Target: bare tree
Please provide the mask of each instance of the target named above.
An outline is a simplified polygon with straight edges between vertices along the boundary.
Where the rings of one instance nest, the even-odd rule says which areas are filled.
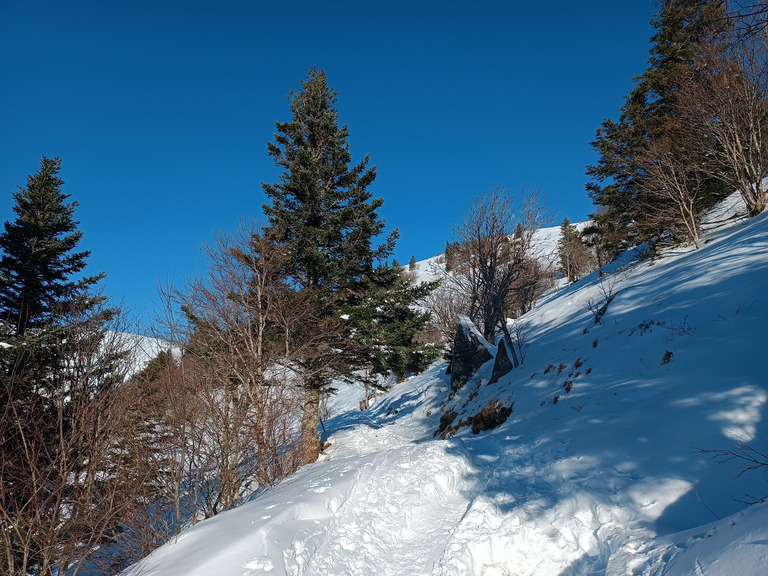
[[[700,165],[700,153],[690,153],[690,139],[686,139],[684,134],[678,132],[649,143],[641,161],[645,176],[641,181],[641,198],[646,207],[644,211],[649,222],[658,229],[674,231],[693,242],[696,248],[700,248],[700,214],[706,206],[707,193],[704,187],[707,179],[706,173]]]
[[[137,506],[148,477],[122,466],[122,450],[117,440],[127,422],[124,406],[119,399],[125,341],[119,337],[119,316],[112,310],[88,305],[86,314],[75,304],[71,309],[56,313],[62,324],[55,339],[47,339],[48,352],[59,360],[37,365],[36,355],[21,352],[13,369],[4,382],[8,398],[14,398],[12,387],[30,385],[39,387],[38,402],[21,404],[6,402],[0,414],[0,425],[4,446],[15,446],[13,454],[4,451],[0,466],[3,480],[0,484],[0,549],[6,574],[19,576],[31,573],[44,575],[80,573],[99,547],[113,539],[122,518]]]
[[[768,4],[763,0],[726,0],[727,14],[726,19],[736,36],[740,38],[756,37],[765,42],[768,29]]]
[[[196,414],[192,428],[198,453],[198,481],[207,480],[205,516],[233,507],[242,495],[243,488],[254,478],[260,484],[268,484],[296,465],[294,445],[298,440],[289,437],[292,419],[299,411],[299,394],[295,379],[278,373],[277,367],[293,349],[292,335],[284,329],[285,319],[302,313],[301,309],[289,308],[292,291],[285,283],[283,274],[284,256],[271,240],[251,225],[244,224],[231,234],[217,233],[212,244],[205,248],[206,275],[191,282],[185,307],[195,329],[182,362],[191,375],[201,416]]]
[[[525,188],[517,198],[501,186],[475,198],[463,219],[454,226],[454,234],[458,243],[456,268],[451,278],[454,285],[467,301],[470,317],[480,329],[486,339],[494,342],[497,329],[501,330],[507,340],[515,365],[520,364],[512,345],[514,341],[507,328],[506,315],[509,304],[518,296],[515,313],[531,305],[531,288],[539,284],[541,268],[535,263],[534,235],[537,230],[551,223],[552,219],[538,190]]]
[[[766,193],[762,181],[768,165],[768,64],[766,47],[763,37],[752,35],[740,36],[730,29],[699,45],[694,68],[679,81],[679,110],[681,119],[697,129],[689,134],[690,146],[703,152],[714,161],[713,176],[718,177],[728,186],[739,190],[751,216],[759,214],[766,206]]]
[[[459,278],[455,280],[450,279],[446,276],[435,291],[426,297],[424,304],[431,314],[433,322],[437,329],[441,343],[445,346],[451,344],[455,334],[457,319],[460,314],[469,314],[468,302],[464,299],[464,292],[454,289],[455,285],[464,279]]]

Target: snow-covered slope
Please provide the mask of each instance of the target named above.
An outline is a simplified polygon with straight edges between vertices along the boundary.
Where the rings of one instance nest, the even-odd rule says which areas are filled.
[[[237,509],[202,522],[128,571],[132,576],[364,575],[670,575],[745,576],[768,573],[768,504],[742,504],[768,494],[765,468],[741,474],[743,461],[716,462],[706,450],[729,450],[744,443],[767,454],[768,424],[766,420],[768,340],[768,213],[748,221],[720,216],[701,250],[670,250],[655,261],[623,258],[604,279],[595,274],[548,297],[523,319],[527,348],[523,365],[489,387],[490,362],[449,401],[445,365],[440,364],[398,386],[364,413],[350,408],[355,402],[333,402],[330,407],[348,407],[325,423],[331,445],[322,459]],[[460,426],[446,440],[434,437],[442,416],[456,411],[455,425],[492,404],[514,407],[505,424],[474,435],[470,426]],[[610,293],[614,296],[599,324],[594,325],[594,312]]]
[[[562,229],[558,226],[540,228],[535,231],[531,240],[531,252],[539,258],[543,266],[554,268],[558,262],[557,250]],[[443,253],[433,257],[415,263],[415,267],[412,271],[409,266],[403,266],[404,270],[412,274],[416,282],[427,282],[442,278],[445,274],[445,259]],[[579,222],[574,224],[579,231],[589,223],[585,222]]]

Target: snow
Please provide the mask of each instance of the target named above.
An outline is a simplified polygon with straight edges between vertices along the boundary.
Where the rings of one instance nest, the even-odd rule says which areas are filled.
[[[768,504],[743,505],[768,493],[764,471],[744,472],[738,460],[719,464],[707,450],[733,449],[743,442],[766,451],[768,384],[765,371],[768,324],[768,213],[750,220],[733,216],[737,201],[709,217],[705,243],[700,250],[670,248],[654,261],[627,255],[602,279],[595,273],[576,284],[551,292],[522,321],[528,346],[523,365],[489,387],[491,361],[450,400],[446,365],[440,363],[399,385],[363,412],[359,410],[360,389],[344,388],[328,402],[327,449],[320,460],[238,508],[198,524],[127,571],[129,576],[386,575],[606,575],[760,575],[768,573]],[[476,435],[465,425],[444,441],[435,436],[442,415],[452,410],[467,419],[494,400],[514,409],[503,425]],[[596,326],[592,309],[609,293],[615,296]],[[430,271],[429,263],[417,263],[418,271]]]
[[[111,332],[110,344],[116,344],[118,348],[124,349],[128,352],[128,356],[125,361],[125,366],[126,374],[130,376],[139,372],[145,368],[149,362],[155,358],[162,352],[170,353],[177,357],[180,351],[179,346],[175,345],[168,341],[160,338],[135,334],[124,332]]]

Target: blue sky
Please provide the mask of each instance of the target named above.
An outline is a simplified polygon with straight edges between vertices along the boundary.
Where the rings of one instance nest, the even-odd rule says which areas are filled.
[[[371,191],[385,199],[381,214],[402,233],[395,256],[401,263],[441,253],[454,225],[473,196],[495,186],[539,187],[559,219],[584,220],[592,208],[585,191],[584,167],[596,158],[589,145],[603,117],[616,117],[623,98],[646,66],[655,0],[515,1],[264,2],[260,1],[69,1],[0,0],[0,220],[13,219],[11,194],[38,168],[41,155],[62,157],[63,190],[80,203],[77,214],[84,236],[81,247],[92,250],[89,270],[107,272],[106,292],[142,313],[155,291],[155,282],[195,274],[200,246],[218,229],[231,229],[242,216],[261,219],[262,181],[274,182],[279,174],[265,151],[276,121],[290,120],[287,96],[314,66],[325,69],[329,85],[338,92],[340,119],[350,127],[350,149],[355,161],[369,153],[379,172]]]

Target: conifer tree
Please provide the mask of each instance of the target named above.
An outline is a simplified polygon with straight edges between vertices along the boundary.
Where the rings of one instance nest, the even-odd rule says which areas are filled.
[[[575,225],[571,223],[569,219],[565,218],[560,226],[561,234],[558,244],[559,271],[567,278],[569,282],[577,282],[588,271],[591,264],[592,258],[588,248],[584,242],[578,230]]]
[[[4,567],[12,574],[49,574],[64,571],[102,541],[110,525],[114,525],[123,499],[117,492],[117,474],[101,474],[110,467],[111,437],[109,432],[119,421],[110,417],[114,386],[121,378],[119,343],[109,339],[106,324],[115,317],[115,311],[103,306],[103,299],[89,292],[103,275],[78,277],[86,265],[87,251],[76,251],[81,235],[73,216],[77,204],[61,192],[60,159],[42,157],[40,171],[27,178],[27,185],[14,194],[16,220],[6,223],[0,241],[0,422],[2,481],[0,485],[0,553]]]
[[[307,370],[305,385],[307,394],[301,442],[312,448],[301,451],[311,459],[316,456],[319,446],[317,435],[319,398],[335,374],[361,367],[361,362],[376,371],[400,370],[400,365],[394,366],[372,349],[387,343],[379,339],[351,338],[352,333],[373,332],[372,325],[384,322],[390,305],[400,305],[404,294],[415,299],[416,293],[403,292],[398,272],[384,264],[392,254],[398,235],[397,229],[384,236],[385,223],[378,213],[384,199],[374,197],[369,188],[376,176],[375,166],[369,166],[369,156],[353,165],[348,143],[349,132],[346,125],[339,126],[336,92],[327,85],[324,71],[312,68],[298,92],[291,91],[289,98],[292,117],[288,123],[276,122],[275,142],[268,143],[268,152],[283,171],[277,183],[261,185],[271,203],[263,207],[276,238],[288,253],[287,273],[297,288],[312,294],[320,317],[342,323],[346,341],[335,343],[336,349],[346,351],[344,364],[323,370]],[[412,331],[426,320],[406,306],[396,318],[401,330]],[[373,300],[381,304],[374,314],[369,309]],[[387,298],[381,294],[399,294],[401,298]]]
[[[690,68],[696,44],[711,28],[712,23],[723,21],[722,1],[714,0],[662,0],[652,22],[656,31],[652,38],[648,68],[626,98],[618,120],[604,119],[591,145],[599,155],[597,163],[587,167],[587,175],[593,180],[587,184],[587,190],[597,209],[591,216],[594,224],[584,232],[595,238],[597,250],[612,257],[638,241],[662,232],[666,222],[656,217],[649,220],[644,217],[649,205],[641,200],[644,173],[642,159],[649,143],[664,136],[673,121],[672,112],[677,92],[677,81],[683,70]],[[706,186],[710,204],[722,196],[723,188],[713,178]]]
[[[62,180],[58,177],[62,160],[58,158],[49,159],[43,156],[39,172],[27,178],[27,186],[14,193],[16,221],[5,223],[5,230],[0,236],[2,255],[0,262],[0,312],[4,325],[22,337],[28,329],[39,327],[51,321],[55,308],[83,297],[87,290],[101,279],[103,274],[79,279],[73,277],[85,268],[89,251],[75,251],[82,236],[73,217],[78,202],[67,202],[68,196],[61,192]]]
[[[416,269],[416,261],[415,256],[412,255],[409,261],[409,270],[411,271],[415,271]]]

